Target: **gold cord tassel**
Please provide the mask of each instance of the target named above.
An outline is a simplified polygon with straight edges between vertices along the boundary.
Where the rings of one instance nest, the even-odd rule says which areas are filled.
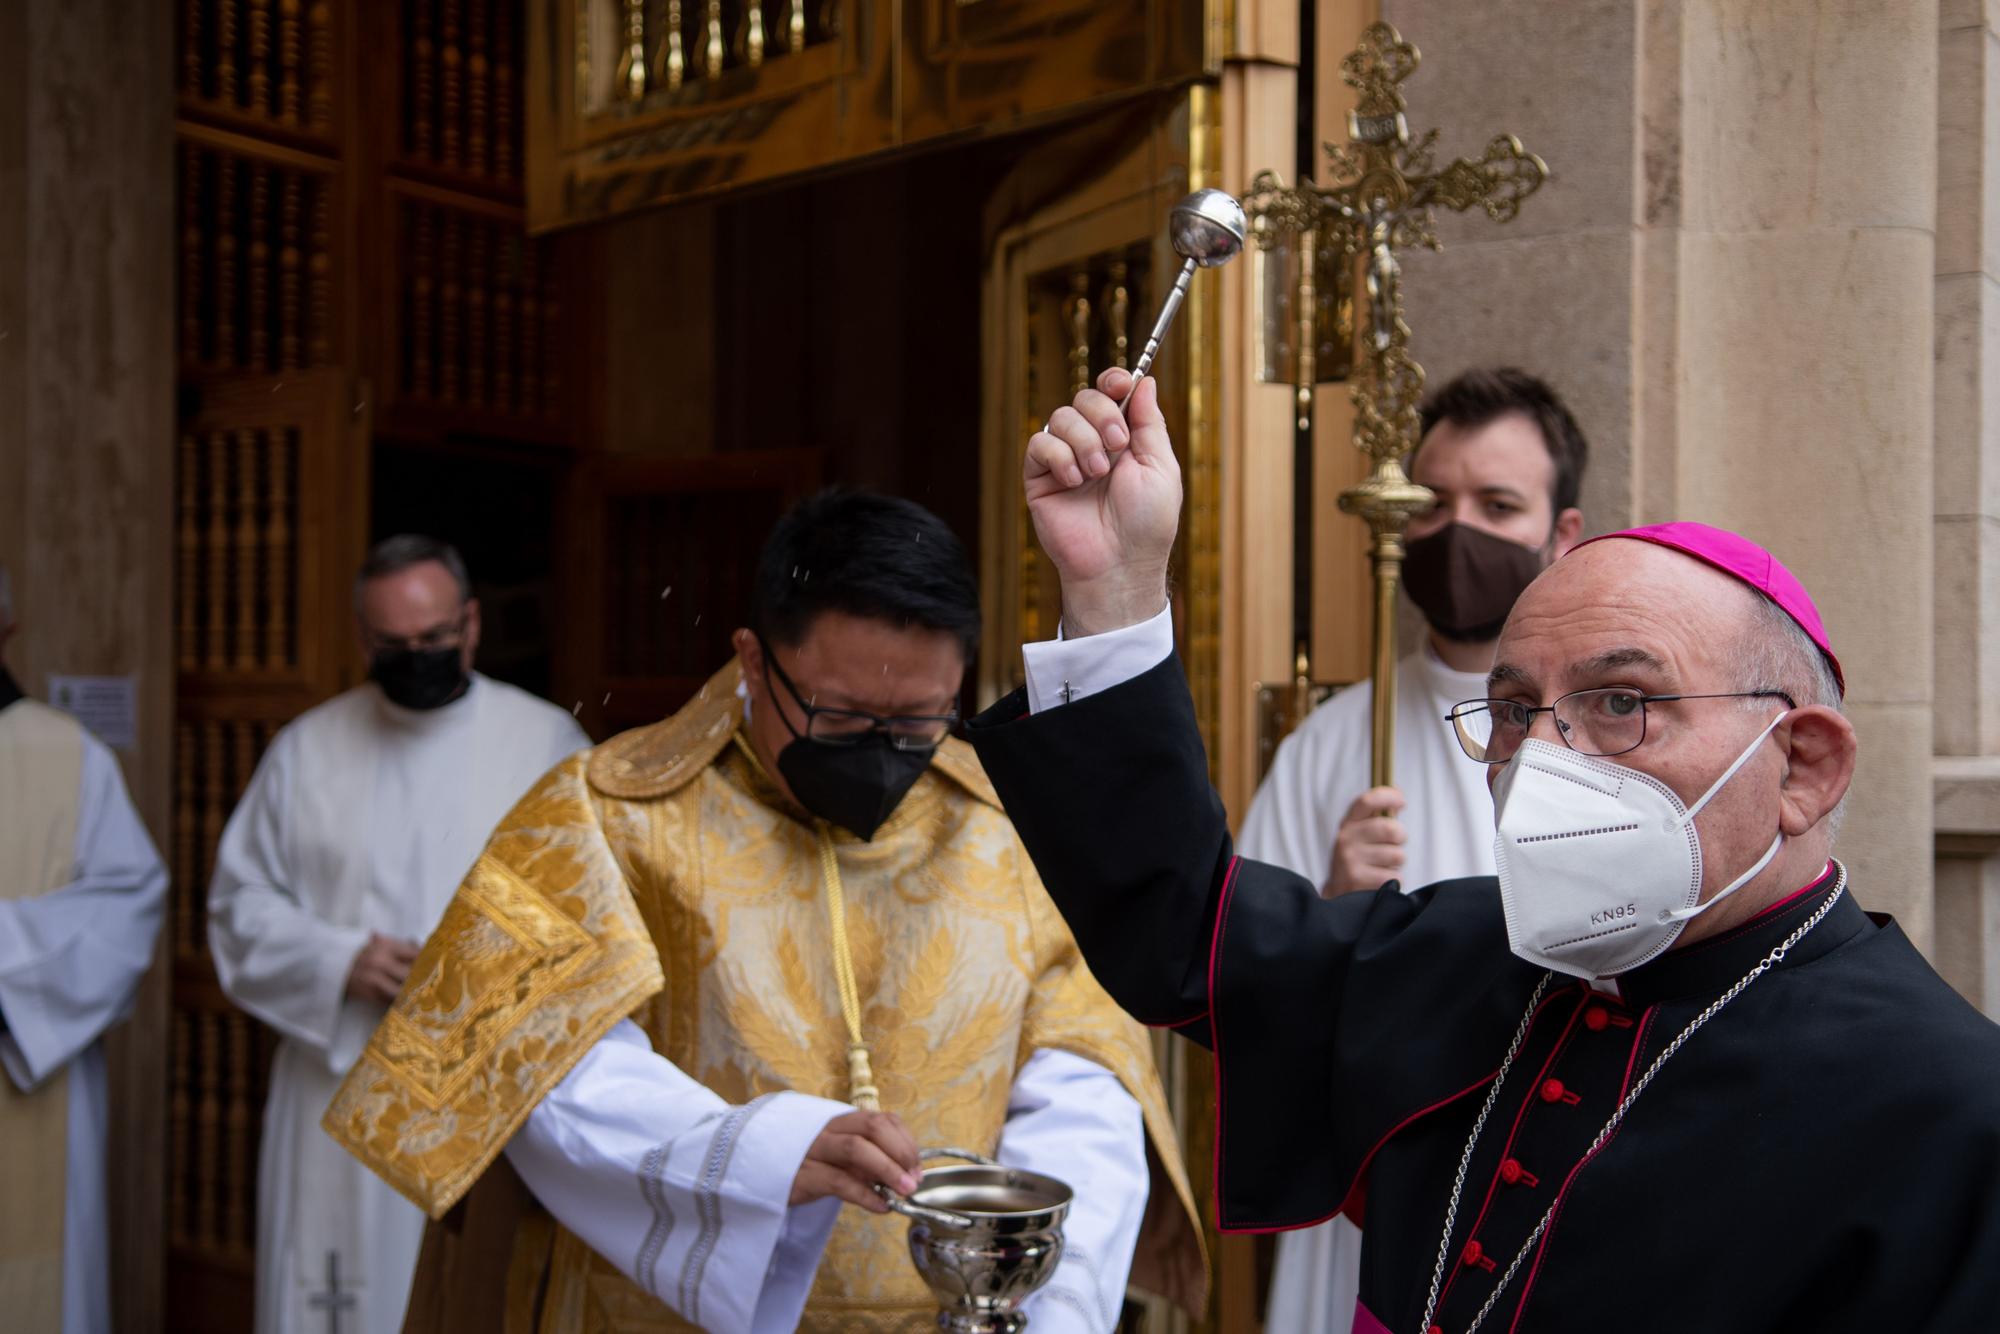
[[[861,1013],[845,921],[844,896],[834,841],[828,825],[822,820],[815,825],[818,838],[823,879],[825,886],[838,993],[849,1040],[849,1101],[858,1108],[870,1111],[880,1111],[879,1092],[875,1085],[869,1053],[861,1034]]]

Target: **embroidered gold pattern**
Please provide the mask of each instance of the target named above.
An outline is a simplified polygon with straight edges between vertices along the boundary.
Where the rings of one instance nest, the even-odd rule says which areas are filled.
[[[847,1040],[835,984],[815,833],[729,738],[741,714],[733,663],[682,713],[567,762],[544,779],[501,826],[419,958],[410,983],[327,1112],[326,1128],[435,1218],[463,1194],[534,1106],[613,1023],[629,1014],[666,1058],[734,1105],[786,1089],[837,1099],[847,1096]],[[883,1105],[903,1118],[920,1143],[996,1147],[1015,1072],[1036,1048],[1065,1049],[1109,1068],[1141,1102],[1164,1177],[1153,1184],[1194,1211],[1147,1039],[1092,980],[969,749],[952,740],[871,843],[836,835],[856,987]],[[802,1329],[929,1329],[936,1309],[907,1260],[903,1220],[843,1210],[812,1291]],[[688,1328],[571,1235],[558,1229],[542,1324],[562,1313],[564,1330],[651,1331]]]

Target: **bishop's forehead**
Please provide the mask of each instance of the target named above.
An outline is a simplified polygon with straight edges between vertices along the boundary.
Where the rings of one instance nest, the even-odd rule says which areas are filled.
[[[1725,666],[1753,621],[1755,593],[1729,576],[1670,548],[1635,542],[1606,543],[1577,549],[1549,569],[1523,594],[1500,639],[1496,677],[1525,676],[1539,684],[1586,667],[1643,666],[1649,656],[1677,674]]]

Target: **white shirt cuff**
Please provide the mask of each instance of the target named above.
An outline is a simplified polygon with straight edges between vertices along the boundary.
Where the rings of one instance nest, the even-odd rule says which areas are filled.
[[[1144,674],[1171,656],[1174,650],[1171,603],[1149,620],[1112,631],[1077,639],[1060,638],[1022,646],[1030,713],[1039,713],[1114,687]]]

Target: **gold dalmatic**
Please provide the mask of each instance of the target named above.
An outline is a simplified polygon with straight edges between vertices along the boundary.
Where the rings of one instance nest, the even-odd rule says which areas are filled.
[[[546,776],[501,825],[418,958],[408,985],[328,1109],[326,1129],[435,1218],[413,1292],[411,1328],[463,1326],[483,1309],[508,1331],[659,1331],[688,1327],[536,1207],[494,1159],[531,1110],[610,1027],[629,1015],[666,1059],[733,1104],[785,1089],[846,1102],[854,1069],[836,962],[834,923],[844,927],[855,1001],[881,1106],[900,1115],[920,1144],[996,1148],[1015,1074],[1036,1049],[1064,1049],[1110,1069],[1144,1108],[1154,1182],[1133,1280],[1197,1311],[1205,1304],[1206,1269],[1197,1222],[1147,1038],[1092,979],[968,746],[951,740],[871,842],[831,834],[832,877],[822,863],[822,830],[783,799],[737,736],[742,714],[733,662],[683,712],[570,760]],[[909,1261],[900,1218],[843,1209],[818,1272],[801,1328],[826,1331],[929,1330],[937,1311]],[[833,915],[827,891],[844,887]]]

